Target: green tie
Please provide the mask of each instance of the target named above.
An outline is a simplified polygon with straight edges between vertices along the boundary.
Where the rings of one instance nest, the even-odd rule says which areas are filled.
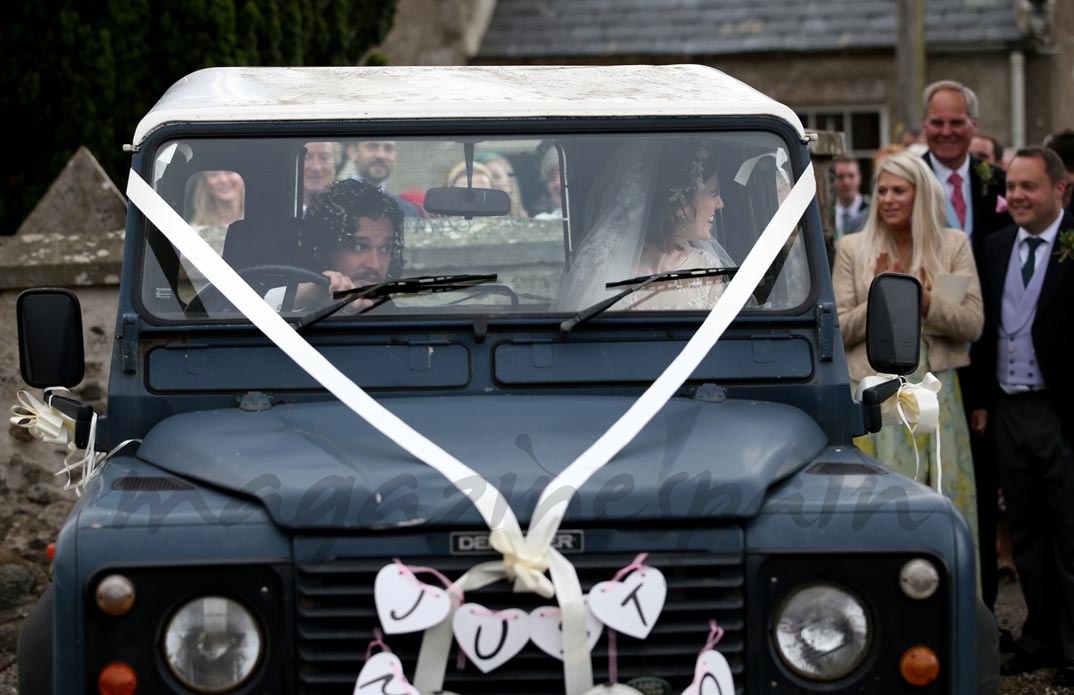
[[[1025,239],[1025,243],[1028,247],[1028,254],[1026,260],[1021,269],[1023,282],[1024,286],[1027,286],[1034,273],[1035,267],[1035,253],[1038,247],[1045,242],[1042,238],[1030,237]]]

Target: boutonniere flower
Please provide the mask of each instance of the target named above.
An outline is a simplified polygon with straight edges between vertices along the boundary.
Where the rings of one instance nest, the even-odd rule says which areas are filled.
[[[1058,233],[1057,240],[1057,250],[1054,251],[1054,255],[1058,256],[1058,262],[1062,263],[1069,258],[1074,258],[1074,230],[1062,230]]]
[[[991,166],[986,162],[980,161],[975,165],[975,172],[980,180],[981,184],[981,197],[987,196],[990,188],[995,182],[994,174]]]

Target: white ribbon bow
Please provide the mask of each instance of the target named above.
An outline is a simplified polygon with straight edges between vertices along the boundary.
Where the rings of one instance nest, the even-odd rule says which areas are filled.
[[[495,528],[490,533],[489,540],[492,547],[503,555],[503,568],[506,578],[514,582],[514,592],[534,592],[545,598],[552,598],[555,594],[555,586],[544,573],[548,568],[547,547],[539,554],[530,553],[525,539],[519,534],[507,532],[502,528]]]
[[[865,389],[896,379],[902,382],[898,391],[880,404],[882,423],[886,425],[902,424],[910,431],[915,457],[915,482],[920,477],[920,460],[915,436],[921,434],[930,434],[935,432],[936,466],[937,475],[936,490],[940,492],[942,477],[940,458],[939,405],[938,395],[942,387],[941,383],[931,372],[927,372],[920,382],[916,384],[909,382],[906,378],[892,375],[879,374],[863,378],[859,385],[858,399],[860,400]]]
[[[19,390],[17,394],[18,404],[11,407],[10,424],[28,429],[30,434],[46,443],[64,446],[74,442],[75,434],[75,423],[71,418],[38,399],[27,390]],[[51,389],[45,389],[44,395],[47,400]]]
[[[68,475],[64,490],[74,489],[78,497],[89,480],[99,470],[98,465],[106,456],[95,451],[94,445],[97,417],[94,412],[91,421],[87,447],[80,457],[75,441],[76,421],[51,405],[51,398],[55,391],[70,392],[61,387],[50,387],[43,391],[44,403],[26,390],[18,390],[17,397],[19,403],[11,408],[10,424],[27,429],[33,436],[47,443],[66,447],[68,452],[64,460],[64,466],[55,475]],[[76,470],[81,471],[77,481],[73,479],[71,473]]]
[[[98,453],[95,449],[97,418],[96,412],[92,414],[88,436],[88,442],[85,451],[76,446],[76,421],[51,405],[51,397],[58,391],[70,393],[67,389],[60,387],[50,387],[43,390],[44,403],[26,390],[18,390],[17,397],[19,403],[11,407],[12,416],[8,419],[12,425],[25,428],[35,437],[49,444],[64,446],[67,450],[64,460],[64,467],[54,474],[58,476],[66,474],[67,480],[63,490],[74,489],[78,497],[88,483],[101,469],[101,464],[129,443],[142,440],[136,439],[125,440],[107,453]],[[72,470],[81,472],[76,481],[72,476]]]

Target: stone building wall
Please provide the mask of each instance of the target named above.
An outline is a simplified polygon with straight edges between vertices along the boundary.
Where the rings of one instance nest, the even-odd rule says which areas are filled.
[[[884,107],[889,115],[888,138],[892,141],[905,125],[920,126],[920,120],[910,124],[898,123],[902,99],[898,91],[898,74],[894,46],[888,49],[711,55],[697,53],[593,56],[564,55],[553,58],[513,58],[509,61],[473,59],[480,64],[503,62],[539,64],[645,64],[696,63],[714,66],[793,108],[822,107]],[[1021,49],[1025,59],[1025,143],[1040,143],[1048,133],[1074,127],[1074,22],[1074,2],[1061,0],[1049,3],[1048,21],[1043,35],[1026,39]],[[956,79],[972,87],[977,93],[980,101],[979,130],[995,135],[1006,144],[1012,144],[1012,113],[1011,54],[1019,46],[996,43],[965,45],[956,48],[930,45],[926,56],[924,84],[941,79]],[[1012,1],[1011,21],[1023,24],[1025,19],[1013,10],[1029,3]]]
[[[877,52],[863,55],[832,54],[793,58],[783,57],[716,58],[711,64],[792,107],[841,106],[882,106],[890,116],[888,137],[893,138],[900,128],[894,117],[900,112],[901,97],[899,93],[893,52]],[[924,84],[943,79],[954,79],[971,87],[977,94],[980,106],[979,130],[996,135],[1005,145],[1012,142],[1012,107],[1010,53],[993,52],[929,53]],[[1071,77],[1072,60],[1049,53],[1026,53],[1025,85],[1026,93],[1026,143],[1040,143],[1049,132],[1074,126],[1074,119],[1069,116],[1074,100],[1074,81]],[[920,126],[919,121],[908,125]]]

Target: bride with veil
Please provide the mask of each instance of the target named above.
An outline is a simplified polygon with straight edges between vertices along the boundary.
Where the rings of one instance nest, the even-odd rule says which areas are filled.
[[[666,271],[723,267],[736,265],[711,235],[716,214],[723,206],[719,185],[715,146],[701,137],[671,136],[626,142],[607,163],[588,200],[584,217],[587,233],[561,283],[555,309],[575,312],[616,294],[618,289],[605,289],[605,283]],[[709,310],[726,287],[727,277],[713,276],[657,282],[624,298],[616,308],[642,310]]]

